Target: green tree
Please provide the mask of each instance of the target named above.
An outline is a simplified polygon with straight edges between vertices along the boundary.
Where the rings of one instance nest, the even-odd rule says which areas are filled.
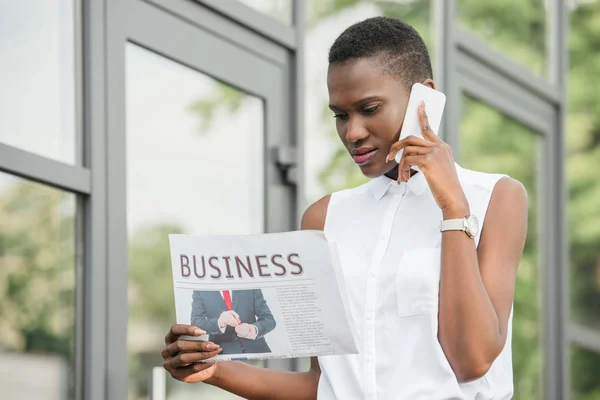
[[[0,297],[0,350],[61,356],[69,370],[69,399],[73,394],[73,364],[75,304],[74,300],[75,272],[74,197],[56,189],[27,181],[2,179],[3,186],[0,195]]]

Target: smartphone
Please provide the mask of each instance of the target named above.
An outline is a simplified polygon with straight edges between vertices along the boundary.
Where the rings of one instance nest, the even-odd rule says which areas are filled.
[[[446,97],[444,93],[433,89],[420,83],[415,83],[412,87],[400,135],[399,140],[411,135],[422,138],[421,129],[418,117],[418,108],[422,100],[425,102],[425,110],[432,130],[437,136],[441,121],[446,101]],[[402,150],[395,155],[396,162],[400,162],[403,151]]]

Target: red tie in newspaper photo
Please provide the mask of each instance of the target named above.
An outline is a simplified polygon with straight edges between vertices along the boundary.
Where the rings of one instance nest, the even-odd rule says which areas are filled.
[[[223,290],[223,297],[227,308],[230,312],[232,309],[232,302],[230,290]],[[245,353],[245,350],[242,343],[241,338],[239,338],[240,345],[242,349],[242,353]]]

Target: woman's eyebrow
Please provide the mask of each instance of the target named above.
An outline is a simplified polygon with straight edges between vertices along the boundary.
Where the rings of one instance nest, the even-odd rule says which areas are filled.
[[[353,104],[354,107],[374,100],[379,100],[382,98],[379,96],[370,96],[363,98],[356,101]],[[341,109],[337,106],[333,104],[329,104],[329,108],[333,111],[339,110]]]
[[[370,101],[376,100],[380,100],[381,99],[380,96],[370,96],[363,98],[353,103],[354,106],[357,106],[361,104],[366,103]]]

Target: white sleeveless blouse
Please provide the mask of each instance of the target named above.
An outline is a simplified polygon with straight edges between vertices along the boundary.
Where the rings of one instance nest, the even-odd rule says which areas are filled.
[[[374,179],[359,187],[334,193],[330,199],[324,231],[329,241],[336,242],[347,289],[351,322],[359,349],[359,355],[318,357],[322,372],[318,390],[318,400],[341,400],[364,399],[374,400],[511,399],[513,391],[511,350],[512,312],[509,321],[509,331],[505,347],[485,376],[475,381],[464,384],[459,384],[437,340],[441,244],[442,235],[439,226],[442,214],[433,197],[422,173],[418,173],[407,182],[399,184],[384,176]],[[470,205],[471,213],[477,216],[482,228],[494,186],[503,176],[470,171],[456,165],[458,176]]]

